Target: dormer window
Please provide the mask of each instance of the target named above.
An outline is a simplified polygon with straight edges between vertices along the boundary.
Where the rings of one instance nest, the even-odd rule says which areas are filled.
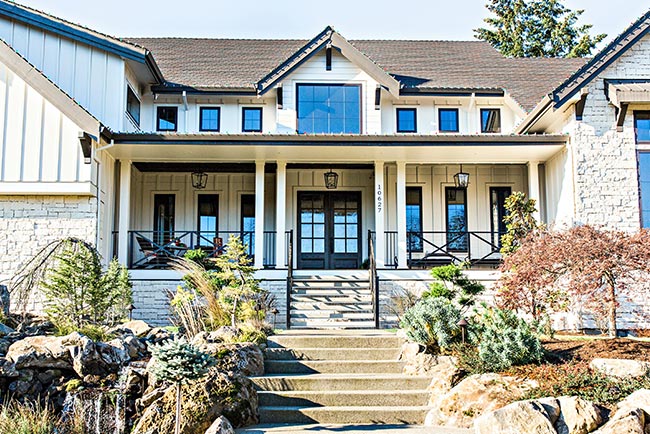
[[[488,108],[490,109],[481,109],[480,113],[481,115],[481,133],[501,133],[501,122],[500,109]]]
[[[361,134],[361,86],[344,84],[297,84],[297,132],[303,134],[317,134],[321,133],[330,134]]]

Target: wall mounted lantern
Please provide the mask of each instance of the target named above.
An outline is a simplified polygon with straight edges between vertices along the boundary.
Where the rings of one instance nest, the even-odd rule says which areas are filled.
[[[334,172],[330,169],[328,172],[324,173],[324,177],[325,185],[327,189],[336,189],[338,185],[338,181],[339,175],[335,172]]]
[[[198,189],[205,189],[207,185],[207,181],[208,177],[207,173],[203,172],[194,172],[191,174],[192,180],[192,184],[193,188]]]
[[[463,172],[462,165],[461,163],[460,167],[460,171],[454,175],[454,182],[456,187],[458,188],[462,188],[464,189],[468,187],[469,183],[469,177],[470,177],[469,173]]]

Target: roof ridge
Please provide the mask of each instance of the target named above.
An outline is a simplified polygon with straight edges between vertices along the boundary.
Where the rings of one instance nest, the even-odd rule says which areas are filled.
[[[202,37],[180,36],[128,36],[126,37],[120,37],[126,40],[136,39],[143,40],[189,40],[216,41],[250,41],[254,42],[263,41],[275,41],[280,42],[291,41],[300,42],[309,41],[309,38],[300,39],[302,38],[289,38],[283,39],[277,38],[238,38],[224,37],[226,38],[218,37]]]

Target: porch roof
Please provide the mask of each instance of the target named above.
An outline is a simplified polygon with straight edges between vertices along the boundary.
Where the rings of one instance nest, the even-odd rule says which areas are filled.
[[[569,139],[568,135],[464,135],[460,134],[412,135],[405,134],[373,135],[338,135],[322,134],[310,135],[282,134],[199,134],[169,133],[160,134],[126,133],[111,134],[114,144],[107,149],[114,157],[136,161],[228,161],[237,162],[261,160],[273,161],[278,160],[296,162],[342,162],[403,161],[418,163],[524,163],[530,161],[545,161],[563,149]]]

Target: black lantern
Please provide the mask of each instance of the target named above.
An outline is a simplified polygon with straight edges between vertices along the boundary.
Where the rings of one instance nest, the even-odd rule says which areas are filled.
[[[339,175],[330,169],[328,172],[324,173],[324,177],[325,185],[327,189],[336,189],[338,185],[338,179]]]
[[[207,182],[208,176],[206,173],[202,172],[194,172],[191,174],[192,180],[192,184],[193,188],[198,189],[205,189],[207,185]]]
[[[469,173],[463,172],[462,167],[462,163],[460,166],[460,171],[454,175],[454,179],[455,185],[458,188],[467,188],[469,184],[469,177],[470,177]]]

